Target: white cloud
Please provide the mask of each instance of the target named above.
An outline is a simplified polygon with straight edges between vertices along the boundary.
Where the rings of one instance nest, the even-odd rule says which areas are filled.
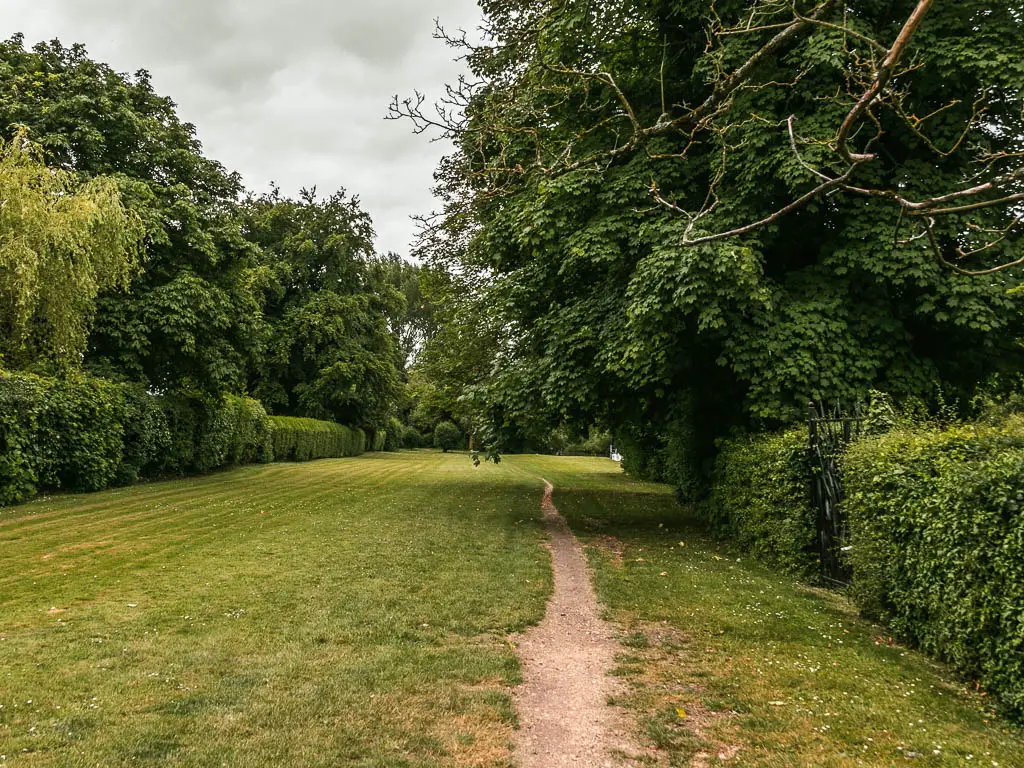
[[[480,15],[473,0],[375,0],[371,2],[312,0],[33,0],[6,0],[0,31],[4,37],[23,31],[28,45],[46,39],[85,43],[91,56],[121,71],[150,70],[156,91],[177,101],[182,118],[196,125],[207,154],[242,174],[249,187],[260,192],[275,180],[287,194],[313,184],[326,193],[343,186],[360,197],[374,220],[380,249],[406,253],[415,228],[408,217],[429,211],[434,205],[430,192],[433,170],[445,146],[411,134],[409,124],[382,120],[392,94],[409,95],[416,87],[434,96],[461,71],[443,44],[431,38],[434,17],[449,27],[475,28]]]

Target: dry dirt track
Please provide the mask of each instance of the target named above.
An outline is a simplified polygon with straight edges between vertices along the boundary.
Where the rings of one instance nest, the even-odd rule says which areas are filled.
[[[520,768],[609,768],[636,764],[627,757],[638,753],[618,710],[606,703],[617,687],[615,679],[608,676],[620,648],[609,625],[602,620],[582,549],[552,501],[553,486],[545,481],[543,512],[550,540],[555,589],[542,622],[516,640],[522,664],[523,684],[516,690],[515,701],[521,725],[516,736],[516,755]]]

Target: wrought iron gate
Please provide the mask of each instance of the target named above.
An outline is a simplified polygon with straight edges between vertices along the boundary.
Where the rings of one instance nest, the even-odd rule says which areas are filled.
[[[823,577],[831,582],[844,585],[849,584],[852,575],[844,554],[848,549],[847,526],[841,503],[843,497],[839,461],[844,448],[862,432],[864,420],[859,406],[855,408],[853,416],[845,415],[839,406],[829,410],[812,402],[808,410],[809,445],[812,476],[812,502],[817,515],[818,541]]]

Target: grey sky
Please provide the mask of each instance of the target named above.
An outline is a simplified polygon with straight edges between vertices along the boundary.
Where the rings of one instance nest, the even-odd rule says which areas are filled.
[[[24,32],[27,45],[58,36],[64,43],[83,42],[94,57],[125,73],[148,68],[157,91],[176,100],[182,119],[195,123],[207,154],[242,174],[250,188],[263,192],[273,179],[290,195],[311,184],[326,194],[341,186],[360,196],[365,209],[372,215],[378,235],[378,249],[406,254],[415,228],[408,217],[431,210],[432,171],[445,146],[411,134],[409,124],[381,120],[392,94],[421,89],[433,96],[460,71],[443,44],[431,38],[435,16],[447,27],[475,28],[480,13],[472,0],[91,0],[2,0],[1,35]]]

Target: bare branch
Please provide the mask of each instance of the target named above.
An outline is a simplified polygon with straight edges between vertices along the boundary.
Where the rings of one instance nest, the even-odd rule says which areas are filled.
[[[847,146],[851,131],[864,115],[872,103],[882,92],[893,76],[894,71],[910,41],[922,22],[926,13],[933,4],[935,0],[919,0],[918,4],[901,31],[896,41],[888,51],[884,60],[876,72],[873,84],[861,97],[848,114],[837,134],[836,147],[839,154],[848,163],[864,162],[875,159],[874,154],[859,154],[851,152]]]

